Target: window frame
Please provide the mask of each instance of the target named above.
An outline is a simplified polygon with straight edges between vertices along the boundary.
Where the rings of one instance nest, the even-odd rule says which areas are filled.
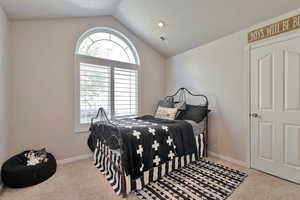
[[[121,33],[110,28],[102,27],[98,28],[95,28],[88,31],[83,34],[78,41],[76,46],[75,57],[75,63],[74,78],[75,86],[74,90],[75,104],[75,117],[74,121],[75,121],[74,129],[76,133],[88,132],[90,123],[82,124],[80,122],[80,63],[85,63],[95,65],[105,66],[113,68],[118,68],[136,70],[138,75],[137,80],[138,99],[137,106],[138,107],[137,112],[138,116],[141,111],[141,75],[139,55],[137,53],[136,49],[131,41],[125,36]],[[134,55],[137,64],[128,63],[119,61],[111,60],[103,58],[88,56],[80,54],[78,52],[81,42],[92,34],[96,33],[98,32],[104,32],[112,34],[118,37],[124,41],[132,51]],[[132,117],[137,115],[130,115],[119,117],[115,117],[113,112],[112,115],[112,119],[119,118]],[[112,100],[113,105],[115,100]],[[111,92],[113,93],[114,89]],[[110,80],[113,81],[113,79]],[[114,107],[114,105],[111,106]]]

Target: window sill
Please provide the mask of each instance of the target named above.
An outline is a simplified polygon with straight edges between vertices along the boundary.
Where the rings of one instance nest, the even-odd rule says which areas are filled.
[[[89,124],[85,124],[85,125],[76,126],[74,129],[74,132],[77,134],[84,133],[88,133],[89,131],[90,124],[89,126]]]
[[[75,134],[78,134],[89,133],[89,129],[84,129],[76,130],[75,128],[75,132],[74,130]]]

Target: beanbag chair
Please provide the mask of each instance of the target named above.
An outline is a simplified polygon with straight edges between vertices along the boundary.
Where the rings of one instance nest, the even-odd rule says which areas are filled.
[[[52,154],[47,153],[48,161],[45,163],[38,164],[34,166],[27,166],[27,159],[24,155],[30,151],[26,151],[24,152],[12,157],[3,164],[1,172],[2,180],[4,184],[9,187],[16,188],[21,188],[30,186],[38,184],[46,180],[55,174],[57,166],[56,160]]]

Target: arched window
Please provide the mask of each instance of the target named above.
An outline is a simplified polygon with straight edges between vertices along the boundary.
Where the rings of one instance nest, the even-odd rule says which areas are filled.
[[[100,107],[104,108],[110,118],[128,117],[137,115],[139,111],[139,58],[136,50],[132,43],[122,34],[114,30],[107,28],[96,28],[84,33],[78,41],[76,51],[76,79],[75,77],[76,85],[75,98],[76,110],[75,114],[76,126],[76,131],[84,131],[88,128],[91,118],[95,116]]]
[[[127,63],[138,64],[138,59],[136,51],[134,47],[129,40],[119,33],[110,29],[105,29],[96,29],[85,34],[83,38],[81,39],[79,48],[78,49],[78,54],[95,57],[106,59],[123,62]]]

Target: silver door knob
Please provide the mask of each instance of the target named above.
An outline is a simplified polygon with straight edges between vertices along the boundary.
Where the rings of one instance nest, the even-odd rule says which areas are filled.
[[[250,114],[250,116],[254,118],[259,118],[260,117],[259,114],[255,113]]]

